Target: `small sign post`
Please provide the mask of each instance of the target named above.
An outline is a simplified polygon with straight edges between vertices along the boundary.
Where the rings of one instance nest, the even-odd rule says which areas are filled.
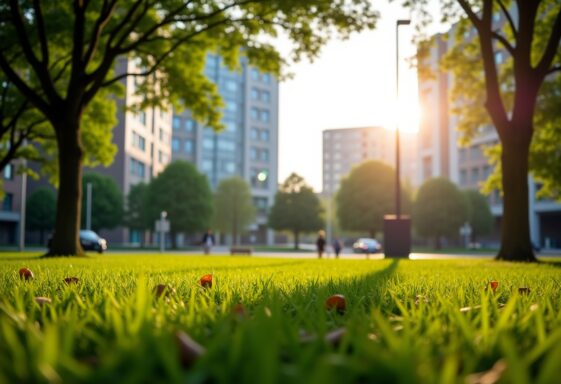
[[[167,211],[162,211],[160,215],[160,219],[155,221],[155,226],[156,232],[159,232],[160,242],[160,252],[164,253],[165,249],[165,233],[169,232],[170,230],[170,224],[169,220],[166,220],[167,215]]]

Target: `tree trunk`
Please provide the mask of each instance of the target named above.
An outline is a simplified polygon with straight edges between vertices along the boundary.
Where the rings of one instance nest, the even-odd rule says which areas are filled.
[[[79,236],[81,213],[82,185],[82,170],[83,152],[80,137],[80,125],[81,115],[74,118],[64,118],[54,124],[58,148],[59,186],[54,233],[51,246],[46,256],[83,256],[84,253],[79,241]]]
[[[532,262],[537,261],[531,246],[529,220],[528,214],[529,208],[528,165],[529,148],[531,139],[520,138],[522,135],[515,135],[515,139],[503,140],[501,161],[502,171],[502,179],[504,195],[503,200],[503,215],[501,223],[501,247],[495,259],[502,260]]]
[[[294,249],[297,250],[299,249],[299,233],[298,231],[294,231]]]
[[[375,235],[376,231],[372,229],[370,230],[369,231],[370,238],[374,239],[375,237]]]

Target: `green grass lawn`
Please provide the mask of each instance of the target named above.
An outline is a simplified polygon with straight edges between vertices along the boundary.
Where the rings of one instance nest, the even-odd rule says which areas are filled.
[[[167,383],[268,383],[415,382],[440,383],[477,382],[473,374],[484,372],[501,377],[504,383],[558,383],[561,355],[561,264],[523,265],[480,260],[398,261],[269,259],[265,258],[141,255],[109,255],[86,258],[44,260],[28,255],[0,254],[0,383],[24,382]],[[175,335],[182,330],[207,351],[189,367],[182,367]],[[347,311],[341,314],[325,310],[325,299],[334,294],[343,294],[347,300]],[[156,298],[152,289],[158,284],[167,284],[176,291],[172,295]],[[199,285],[199,277],[209,273],[214,275],[214,286],[207,290]],[[36,275],[32,281],[21,281],[17,270],[28,266]],[[342,328],[346,331],[340,342],[325,341],[326,334]],[[490,279],[500,282],[495,292],[483,290]],[[33,299],[38,296],[49,297],[52,303],[41,306]],[[243,304],[247,313],[240,315],[231,311],[237,303]],[[62,279],[73,276],[80,278],[78,284],[66,285]],[[530,287],[530,294],[518,294],[518,287]]]

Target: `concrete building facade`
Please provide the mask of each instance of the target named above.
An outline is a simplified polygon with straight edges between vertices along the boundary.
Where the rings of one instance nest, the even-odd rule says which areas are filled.
[[[381,127],[361,127],[357,128],[329,129],[323,131],[323,179],[322,186],[323,194],[327,196],[333,196],[339,188],[342,178],[348,175],[352,168],[367,160],[379,160],[395,168],[395,131],[385,129]],[[416,168],[417,140],[416,133],[400,132],[401,178],[411,185],[416,185],[417,172]]]
[[[179,159],[192,161],[200,171],[206,175],[214,191],[221,180],[235,176],[241,177],[249,183],[254,203],[257,210],[256,222],[251,226],[248,236],[243,241],[264,244],[273,242],[273,232],[267,228],[267,215],[269,207],[273,204],[277,190],[278,168],[278,82],[271,74],[262,73],[242,59],[240,71],[231,71],[222,62],[220,56],[208,54],[204,73],[216,84],[225,103],[222,121],[225,127],[223,131],[217,132],[196,122],[189,111],[174,114],[173,119],[172,156],[174,160]]]
[[[21,204],[22,176],[16,174],[16,160],[4,168],[0,176],[2,179],[2,186],[4,194],[0,208],[0,245],[17,246],[21,228]]]

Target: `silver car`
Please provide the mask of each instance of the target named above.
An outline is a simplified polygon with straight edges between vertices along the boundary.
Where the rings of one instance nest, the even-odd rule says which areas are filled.
[[[356,253],[373,253],[380,252],[382,247],[381,246],[381,245],[377,240],[368,238],[359,238],[353,245],[353,251]]]

